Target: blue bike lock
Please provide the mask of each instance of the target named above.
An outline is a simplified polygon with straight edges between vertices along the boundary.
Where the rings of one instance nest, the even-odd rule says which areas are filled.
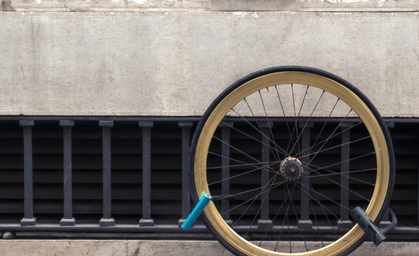
[[[184,230],[188,231],[190,228],[194,223],[200,214],[204,209],[212,198],[210,195],[204,192],[203,193],[201,197],[201,198],[193,210],[189,215],[183,224],[182,227]]]

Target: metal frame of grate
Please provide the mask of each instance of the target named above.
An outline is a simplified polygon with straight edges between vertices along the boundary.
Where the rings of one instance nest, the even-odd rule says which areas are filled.
[[[97,233],[106,233],[128,238],[140,233],[147,237],[159,236],[174,238],[167,233],[186,234],[180,227],[190,211],[191,205],[189,192],[188,161],[191,136],[200,117],[95,117],[67,116],[63,117],[51,116],[2,116],[0,120],[0,232],[19,232],[28,236],[49,233],[56,237],[68,237],[68,233],[74,233],[74,237],[86,237],[80,233],[90,233],[92,237],[98,237]],[[405,234],[408,238],[400,239],[419,239],[419,189],[418,160],[419,152],[416,145],[419,140],[419,136],[416,131],[419,127],[419,119],[401,119],[393,118],[385,120],[392,134],[398,171],[394,196],[391,206],[398,216],[400,225],[390,233],[395,234]],[[301,204],[301,221],[309,222],[309,203],[303,200]],[[208,233],[206,227],[199,222],[188,232],[197,233]],[[310,141],[310,130],[302,136],[302,143],[308,148]],[[265,205],[261,214],[261,220],[269,219],[269,206]],[[349,215],[343,206],[341,210],[342,222],[349,221]],[[357,135],[343,132],[340,139],[344,142]],[[340,150],[343,156],[349,157],[349,147],[343,145]],[[222,138],[229,139],[228,127],[222,127]],[[348,195],[342,193],[342,203],[349,205]],[[342,175],[341,182],[345,184],[350,181]],[[228,150],[221,150],[222,154],[229,154]],[[389,221],[387,215],[383,221]],[[232,119],[232,124],[239,121]]]

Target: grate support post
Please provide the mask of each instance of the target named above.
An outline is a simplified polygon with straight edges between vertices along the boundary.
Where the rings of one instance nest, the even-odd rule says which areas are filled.
[[[261,182],[262,191],[261,196],[261,217],[258,221],[258,228],[270,228],[273,226],[273,222],[269,217],[269,194],[270,186],[269,188],[270,172],[269,168],[270,154],[270,140],[275,140],[271,137],[273,124],[272,122],[263,122],[259,124],[259,126],[262,132],[262,139],[261,137],[262,145],[262,156],[261,163],[262,161]]]
[[[310,175],[310,171],[303,171],[301,178],[301,191],[302,189],[301,198],[301,217],[298,221],[298,227],[302,229],[312,229],[312,221],[309,217],[310,207]],[[307,152],[310,147],[310,134],[311,128],[315,125],[311,122],[301,122],[297,125],[302,129],[299,133],[301,137],[301,152]],[[301,159],[303,166],[308,166],[306,165],[310,162],[310,158],[309,154],[302,154],[305,155]]]
[[[154,226],[154,219],[151,218],[151,129],[155,123],[151,122],[139,122],[139,127],[143,128],[142,129],[142,136],[143,158],[143,168],[142,172],[143,178],[143,200],[142,205],[143,203],[142,211],[143,209],[142,215],[143,215],[139,222],[140,227],[147,226]]]
[[[36,218],[34,217],[33,204],[33,148],[32,141],[33,143],[32,129],[35,124],[34,120],[20,120],[19,124],[23,129],[24,158],[24,218],[20,221],[21,226],[32,226],[36,225]]]
[[[100,222],[100,226],[102,227],[115,226],[115,220],[111,216],[111,204],[112,200],[111,185],[112,184],[111,179],[111,129],[114,125],[113,121],[106,120],[104,121],[99,121],[99,126],[102,127],[102,133],[103,155],[103,216]]]
[[[178,125],[182,131],[182,218],[178,222],[178,226],[181,227],[190,213],[190,189],[189,182],[190,184],[189,177],[189,164],[188,157],[189,159],[190,136],[190,130],[193,125],[193,122],[179,122]]]
[[[66,120],[60,120],[60,124],[63,128],[63,167],[64,177],[63,181],[64,191],[64,216],[60,222],[60,226],[75,226],[75,219],[72,214],[73,210],[72,201],[73,203],[72,192],[72,128],[74,125],[74,121]]]

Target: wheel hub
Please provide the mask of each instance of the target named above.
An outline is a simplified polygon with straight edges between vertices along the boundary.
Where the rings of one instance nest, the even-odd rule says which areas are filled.
[[[283,175],[285,179],[292,181],[296,180],[300,178],[303,172],[303,168],[302,164],[297,158],[291,157],[287,157],[281,162],[280,167],[280,171],[282,175]]]

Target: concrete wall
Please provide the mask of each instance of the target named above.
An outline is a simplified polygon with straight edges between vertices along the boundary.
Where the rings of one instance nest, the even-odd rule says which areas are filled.
[[[177,11],[277,11],[346,11],[371,11],[375,12],[388,11],[418,11],[419,0],[95,0],[2,0],[10,10],[19,11],[154,11],[158,10]]]
[[[209,104],[222,90],[241,77],[263,68],[282,65],[306,65],[326,70],[346,79],[361,89],[373,102],[384,116],[419,117],[418,87],[419,69],[419,11],[419,0],[328,0],[271,1],[195,0],[184,1],[168,0],[97,1],[23,0],[2,0],[0,16],[0,115],[129,115],[178,116],[201,115]]]
[[[222,245],[215,241],[172,241],[120,240],[40,240],[0,240],[0,255],[28,256],[86,256],[90,255],[113,256],[193,256],[234,256],[230,252],[223,248]],[[397,242],[385,242],[377,246],[370,242],[366,242],[353,252],[350,256],[408,256],[417,255],[419,248],[419,243]],[[294,242],[292,246],[299,246],[304,251],[304,244],[301,242]],[[279,246],[287,249],[288,244],[285,242],[279,242]],[[311,242],[307,242],[310,247]]]

